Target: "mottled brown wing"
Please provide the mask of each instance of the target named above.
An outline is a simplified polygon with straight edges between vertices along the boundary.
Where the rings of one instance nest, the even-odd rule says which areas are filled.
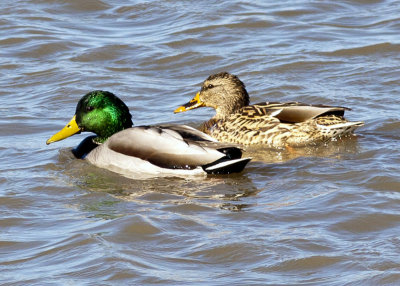
[[[265,136],[264,132],[279,126],[280,122],[275,116],[280,110],[267,109],[257,106],[245,106],[238,112],[231,115],[225,120],[210,120],[203,125],[204,130],[214,137],[223,142],[231,142],[239,144],[244,144],[246,145],[256,143]]]

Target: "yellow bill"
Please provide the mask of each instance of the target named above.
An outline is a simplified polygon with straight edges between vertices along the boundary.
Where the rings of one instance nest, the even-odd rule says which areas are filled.
[[[193,109],[198,108],[206,105],[200,100],[200,92],[198,92],[194,98],[187,103],[179,107],[175,110],[174,109],[174,113],[178,113],[187,111]]]
[[[50,138],[46,141],[46,143],[47,145],[54,142],[62,140],[75,134],[81,131],[76,122],[76,116],[74,115],[70,122],[61,130],[55,134]]]

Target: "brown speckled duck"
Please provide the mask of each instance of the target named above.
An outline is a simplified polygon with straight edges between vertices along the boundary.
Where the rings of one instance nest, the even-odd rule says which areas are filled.
[[[345,110],[351,110],[345,107],[318,105],[311,105],[298,102],[288,102],[284,103],[274,102],[263,102],[249,106],[249,96],[242,81],[236,76],[226,72],[222,72],[210,76],[204,81],[201,89],[191,101],[176,109],[175,113],[182,112],[201,107],[213,107],[216,111],[216,115],[208,121],[202,124],[201,130],[218,140],[224,142],[238,143],[244,145],[261,144],[276,148],[287,147],[299,147],[329,140],[350,134],[358,127],[364,125],[362,121],[350,122],[343,117]]]

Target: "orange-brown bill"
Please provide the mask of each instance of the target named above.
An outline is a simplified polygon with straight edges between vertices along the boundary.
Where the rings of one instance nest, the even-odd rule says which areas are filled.
[[[184,112],[193,109],[198,108],[206,105],[200,100],[200,93],[198,92],[194,98],[187,103],[181,106],[174,110],[174,113]]]

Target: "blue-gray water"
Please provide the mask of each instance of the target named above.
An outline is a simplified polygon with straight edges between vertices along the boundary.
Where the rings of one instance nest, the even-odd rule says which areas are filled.
[[[7,1],[0,3],[0,260],[0,285],[380,285],[400,285],[400,1],[271,1],[270,5],[262,1],[49,1]],[[228,71],[237,75],[245,82],[253,102],[267,101],[297,101],[352,107],[347,119],[366,121],[355,137],[293,152],[264,150],[252,151],[255,158],[241,175],[192,179],[165,178],[148,180],[130,180],[72,158],[69,150],[85,137],[81,134],[46,147],[45,140],[69,121],[80,97],[87,92],[96,89],[110,90],[120,96],[131,109],[135,125],[169,122],[196,126],[214,114],[212,110],[204,109],[173,115],[173,110],[193,97],[206,77],[218,71]]]

